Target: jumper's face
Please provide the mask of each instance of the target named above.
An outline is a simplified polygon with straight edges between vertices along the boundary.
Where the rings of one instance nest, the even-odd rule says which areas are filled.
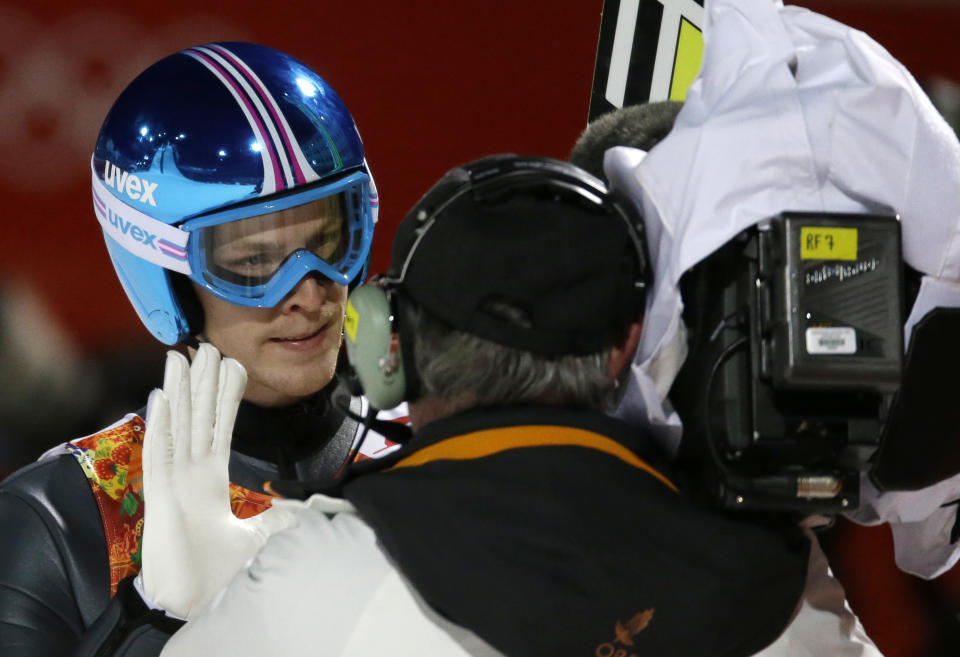
[[[341,341],[341,335],[348,289],[316,274],[305,276],[277,306],[263,308],[239,306],[216,297],[194,283],[204,314],[204,337],[225,355],[237,359],[246,369],[249,377],[244,399],[263,406],[276,406],[288,404],[313,394],[327,385],[333,377]],[[343,243],[339,206],[312,203],[307,205],[248,220],[238,225],[226,224],[211,242],[209,257],[219,265],[222,276],[231,275],[236,283],[258,284],[268,279],[289,254],[299,249],[306,249],[324,258],[334,258]]]

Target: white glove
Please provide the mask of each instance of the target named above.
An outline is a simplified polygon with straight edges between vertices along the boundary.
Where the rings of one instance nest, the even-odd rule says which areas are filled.
[[[273,508],[243,521],[234,516],[230,508],[228,466],[232,430],[246,382],[246,372],[236,360],[222,359],[215,347],[202,343],[190,367],[185,357],[171,350],[167,356],[163,390],[154,390],[149,397],[143,455],[145,517],[140,584],[147,601],[180,618],[191,618],[261,548],[271,534],[296,524],[295,516],[287,510]]]

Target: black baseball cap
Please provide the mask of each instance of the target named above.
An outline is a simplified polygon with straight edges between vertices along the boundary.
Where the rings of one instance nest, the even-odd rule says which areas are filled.
[[[597,353],[622,338],[628,324],[642,316],[647,278],[641,219],[630,201],[612,196],[601,181],[569,163],[548,158],[495,155],[455,168],[438,181],[409,212],[398,228],[392,251],[392,266],[388,275],[424,311],[449,325],[503,345],[548,356]]]

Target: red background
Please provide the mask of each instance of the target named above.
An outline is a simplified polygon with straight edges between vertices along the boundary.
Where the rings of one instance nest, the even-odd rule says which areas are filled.
[[[110,267],[89,200],[89,156],[100,122],[113,98],[137,71],[160,56],[200,42],[229,39],[254,40],[292,53],[322,74],[339,92],[358,122],[382,199],[381,221],[374,244],[373,271],[385,269],[393,227],[427,186],[453,165],[496,151],[565,157],[586,120],[602,0],[504,0],[396,3],[385,0],[318,1],[293,4],[234,0],[228,3],[169,0],[162,3],[88,2],[82,7],[64,0],[36,0],[16,5],[0,1],[0,173],[4,230],[0,279],[22,279],[33,285],[85,354],[101,353],[119,342],[153,344],[126,301]],[[834,562],[867,629],[889,657],[915,657],[958,652],[956,611],[960,610],[960,597],[949,576],[930,586],[895,573],[887,529],[861,530],[843,523],[826,537]],[[871,33],[921,79],[937,75],[960,81],[960,58],[957,53],[960,7],[953,3],[815,0],[804,5]]]

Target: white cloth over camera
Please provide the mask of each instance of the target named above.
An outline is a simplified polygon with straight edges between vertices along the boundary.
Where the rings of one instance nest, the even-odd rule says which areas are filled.
[[[867,34],[807,10],[768,0],[717,0],[706,3],[704,64],[669,135],[647,154],[622,147],[606,152],[605,169],[612,187],[625,190],[636,200],[645,217],[654,277],[642,337],[629,386],[617,415],[650,428],[674,452],[680,440],[681,422],[665,397],[686,355],[678,282],[683,273],[745,229],[785,210],[896,213],[901,217],[904,261],[925,275],[906,332],[932,306],[960,306],[960,143],[910,73]],[[894,524],[898,566],[927,578],[940,574],[960,559],[960,549],[947,543],[956,509],[940,505],[960,498],[960,476],[918,492],[879,494],[866,480],[863,487],[863,506],[853,518],[861,522]]]

